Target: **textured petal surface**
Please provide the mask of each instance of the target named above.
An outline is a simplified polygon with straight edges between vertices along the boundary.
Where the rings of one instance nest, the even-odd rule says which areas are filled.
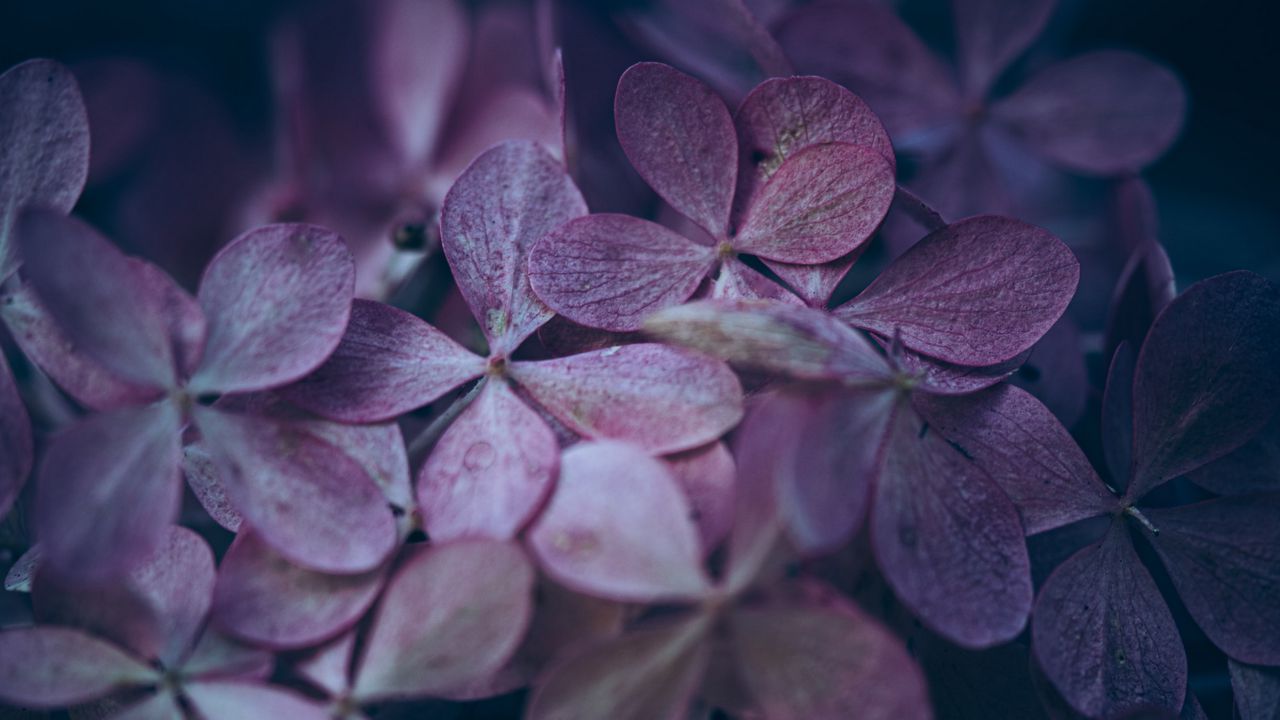
[[[204,680],[188,683],[184,688],[184,693],[192,706],[201,716],[210,720],[279,720],[284,717],[293,720],[328,720],[332,717],[327,707],[292,690],[255,682],[231,680],[219,681]]]
[[[24,485],[32,468],[34,451],[32,433],[29,417],[20,397],[12,372],[5,358],[0,353],[0,517],[6,516]]]
[[[73,629],[48,626],[8,630],[0,633],[0,697],[10,702],[33,707],[62,707],[99,698],[120,687],[145,684],[159,679],[153,669],[109,644]]]
[[[691,509],[691,515],[697,527],[704,554],[710,554],[728,535],[733,523],[736,481],[736,467],[732,456],[724,442],[716,442],[707,446],[664,458],[671,472],[684,491]]]
[[[938,432],[980,466],[1005,492],[1018,508],[1026,534],[1034,534],[1118,509],[1118,498],[1108,492],[1083,453],[1067,431],[1045,406],[1025,391],[1010,385],[1001,385],[977,394],[958,398],[917,398],[916,407],[930,424],[930,430]]]
[[[838,316],[853,324],[889,337],[900,331],[903,343],[914,350],[951,363],[977,366],[992,365],[1008,360],[1031,347],[1062,315],[1075,290],[1079,275],[1079,264],[1069,248],[1047,231],[1010,218],[981,216],[956,222],[924,238],[890,265],[864,292],[835,311]]]
[[[354,286],[355,268],[352,256],[340,236],[318,227],[298,224],[280,224],[254,229],[233,240],[207,265],[197,296],[210,324],[204,359],[191,384],[197,392],[241,392],[275,387],[300,378],[319,366],[337,346],[348,323]]]
[[[87,178],[89,157],[89,129],[83,101],[74,78],[66,68],[54,61],[38,59],[17,65],[0,75],[0,106],[6,109],[0,119],[0,282],[7,278],[20,261],[11,233],[15,215],[25,204],[37,205],[66,214],[74,206]]]
[[[1081,172],[1109,175],[1138,170],[1161,156],[1174,141],[1182,127],[1187,105],[1186,93],[1176,75],[1168,69],[1134,53],[1118,51],[1097,51],[1072,58],[1047,68],[993,108],[992,113],[1031,148],[1055,162]]]
[[[539,415],[518,398],[504,380],[487,380],[479,395],[447,429],[418,475],[417,494],[426,531],[434,541],[466,537],[485,537],[500,540],[511,539],[525,525],[550,492],[560,452],[555,435]]]
[[[245,520],[261,534],[264,540],[291,561],[318,571],[354,573],[372,569],[390,553],[396,541],[395,522],[384,496],[363,467],[338,448],[297,426],[260,416],[226,412],[197,405],[195,419],[206,446],[216,462],[222,484]]]
[[[373,619],[354,684],[354,696],[361,699],[432,696],[468,682],[479,680],[496,671],[515,651],[529,624],[534,571],[517,545],[477,539],[431,547],[404,564],[390,582]]]
[[[548,505],[529,531],[529,543],[542,566],[555,580],[583,593],[622,601],[695,600],[710,590],[710,582],[701,566],[701,551],[696,528],[691,520],[689,504],[675,479],[664,465],[633,446],[615,442],[577,444],[563,454],[557,488]]]
[[[978,367],[959,365],[933,359],[904,349],[897,360],[901,368],[912,377],[917,389],[927,394],[947,396],[966,395],[983,390],[999,383],[1013,375],[1025,362],[1030,353],[1024,352],[1007,361],[993,365]]]
[[[1114,522],[1101,543],[1082,550],[1057,568],[1045,583],[1037,599],[1032,622],[1033,648],[1041,668],[1060,693],[1076,710],[1090,716],[1115,716],[1126,710],[1157,707],[1174,711],[1182,707],[1187,677],[1186,659],[1175,623],[1154,582],[1136,554],[1123,522]]]
[[[51,443],[40,471],[34,525],[47,561],[60,576],[91,583],[113,577],[148,557],[165,542],[167,524],[176,516],[182,488],[177,478],[180,460],[180,419],[175,408],[167,402],[145,407],[129,408],[89,417],[59,434]]]
[[[640,63],[628,69],[619,80],[614,108],[618,139],[632,165],[653,189],[675,209],[717,239],[726,237],[737,170],[737,144],[733,122],[728,110],[711,87],[662,63]]]
[[[784,160],[747,208],[742,227],[734,239],[735,249],[781,262],[815,264],[833,261],[855,250],[868,240],[888,212],[895,190],[893,166],[876,150],[846,143],[828,143],[799,150]]]
[[[1280,669],[1246,665],[1229,659],[1228,662],[1235,704],[1241,720],[1275,720],[1275,710],[1280,707]]]
[[[951,3],[954,16],[958,58],[964,87],[968,98],[980,99],[984,97],[991,84],[1032,42],[1045,26],[1056,4],[1056,0],[955,0]]]
[[[244,519],[227,494],[219,478],[215,460],[201,444],[197,443],[182,448],[182,471],[193,494],[201,506],[216,523],[233,533],[238,532]]]
[[[626,215],[598,214],[573,220],[554,231],[535,245],[529,259],[529,272],[534,291],[556,312],[577,323],[613,331],[630,331],[638,329],[647,314],[682,302],[691,296],[716,261],[713,249],[696,243],[658,224]]]
[[[1134,466],[1128,498],[1137,498],[1162,482],[1192,470],[1240,446],[1263,428],[1280,404],[1280,291],[1275,285],[1245,270],[1221,275],[1191,286],[1159,315],[1138,355],[1134,381]]]
[[[864,244],[857,251],[831,262],[815,265],[803,265],[764,261],[793,292],[811,306],[822,308],[826,307],[833,293],[868,245]]]
[[[873,503],[870,533],[878,564],[899,599],[928,626],[959,645],[971,648],[987,647],[1011,639],[1022,631],[1033,601],[1029,561],[1017,510],[995,482],[976,464],[925,424],[908,408],[899,409]]]
[[[1280,494],[1223,498],[1188,506],[1143,511],[1161,533],[1150,537],[1185,605],[1204,633],[1231,657],[1243,662],[1271,665],[1280,664],[1280,608],[1274,600],[1280,584],[1280,515]]]
[[[736,377],[725,364],[700,355],[655,344],[624,345],[548,361],[512,363],[511,375],[544,408],[574,431],[588,438],[607,438],[631,441],[654,453],[667,453],[696,447],[716,439],[738,422],[742,414],[742,389]]]
[[[219,569],[213,602],[212,621],[221,629],[233,637],[274,649],[290,649],[311,646],[352,626],[372,604],[383,583],[384,572],[381,568],[354,575],[334,575],[303,569],[283,558],[248,528],[238,534],[225,556]]]
[[[365,422],[387,420],[432,402],[450,390],[484,372],[484,360],[459,345],[442,332],[411,314],[386,304],[357,299],[352,306],[350,321],[340,343],[324,364],[284,393],[291,401],[311,411],[332,419],[348,422]]]
[[[508,354],[553,314],[530,289],[526,265],[528,254],[535,242],[564,222],[586,214],[586,203],[561,164],[535,142],[510,141],[491,149],[475,160],[447,194],[441,218],[442,244],[460,290],[488,339],[493,353]]]

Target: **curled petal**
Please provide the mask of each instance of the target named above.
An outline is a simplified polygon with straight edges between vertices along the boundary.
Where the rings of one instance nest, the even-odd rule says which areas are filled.
[[[74,629],[49,626],[0,631],[0,699],[29,707],[50,708],[63,707],[100,698],[119,688],[156,682],[160,679],[153,669],[109,644]]]

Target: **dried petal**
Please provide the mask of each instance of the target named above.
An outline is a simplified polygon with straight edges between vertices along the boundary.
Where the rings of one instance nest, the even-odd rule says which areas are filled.
[[[50,626],[8,630],[0,633],[0,697],[9,702],[30,707],[57,708],[100,698],[118,688],[155,682],[160,678],[153,669],[109,644],[73,629]]]

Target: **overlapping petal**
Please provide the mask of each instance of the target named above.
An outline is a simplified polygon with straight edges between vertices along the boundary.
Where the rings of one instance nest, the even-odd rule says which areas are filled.
[[[10,702],[35,708],[57,708],[96,699],[118,688],[153,683],[160,679],[154,669],[112,645],[74,629],[49,626],[7,630],[0,633],[0,697]]]

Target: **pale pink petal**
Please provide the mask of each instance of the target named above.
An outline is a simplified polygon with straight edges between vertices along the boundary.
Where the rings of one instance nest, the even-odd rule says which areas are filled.
[[[307,698],[293,690],[251,681],[235,680],[201,680],[186,684],[182,690],[193,708],[206,720],[284,720],[331,720],[332,716],[325,704]]]
[[[592,327],[621,332],[637,330],[645,316],[657,310],[677,304],[690,297],[716,262],[715,250],[696,243],[658,224],[626,215],[596,214],[570,221],[535,244],[529,258],[529,273],[533,289],[550,308],[572,321]]]
[[[966,97],[977,100],[983,98],[991,86],[1001,74],[1035,39],[1043,29],[1056,5],[1056,0],[953,0],[951,4],[954,13],[958,59]]]
[[[345,633],[334,639],[323,644],[306,654],[294,664],[294,670],[300,676],[332,696],[338,696],[349,691],[351,663],[357,633],[353,631]]]
[[[195,392],[242,392],[279,386],[302,377],[321,364],[338,345],[349,318],[354,285],[355,263],[342,238],[319,227],[297,224],[279,224],[254,229],[233,240],[207,265],[197,296],[208,319],[209,330],[204,359],[190,384]]]
[[[533,569],[518,545],[484,540],[471,540],[430,547],[405,563],[392,578],[375,613],[355,676],[353,696],[363,701],[382,699],[432,696],[493,673],[511,657],[527,629],[532,610]]]
[[[733,523],[737,469],[732,456],[723,442],[715,442],[708,446],[665,457],[669,470],[681,486],[689,502],[691,515],[697,527],[704,555],[710,554],[728,535]]]
[[[30,420],[17,388],[12,372],[2,353],[0,353],[0,517],[6,516],[22,489],[32,468],[34,448]]]
[[[215,460],[201,444],[197,443],[183,447],[182,471],[193,494],[203,508],[215,522],[230,532],[238,532],[243,521],[243,517],[235,507],[218,477],[218,472]]]
[[[702,82],[661,63],[640,63],[628,69],[619,80],[614,107],[618,139],[632,165],[654,190],[676,210],[718,239],[726,237],[737,172],[737,143],[732,118],[721,99]]]
[[[63,707],[100,698],[121,687],[150,684],[159,680],[158,674],[145,664],[107,643],[73,629],[50,626],[8,630],[0,632],[0,697],[9,702],[35,708]]]
[[[548,361],[511,363],[511,376],[534,400],[572,430],[585,437],[627,440],[655,453],[668,453],[699,446],[716,439],[738,422],[742,414],[742,389],[734,373],[723,363],[695,353],[647,343],[619,346]]]
[[[701,565],[701,549],[687,499],[665,465],[633,446],[614,441],[578,444],[563,453],[558,484],[549,504],[528,532],[529,543],[543,567],[554,579],[576,590],[609,599],[637,602],[697,600],[711,590],[711,583]]]
[[[529,141],[510,141],[489,150],[474,161],[453,186],[445,200],[441,218],[442,245],[459,288],[490,343],[491,352],[506,356],[552,315],[552,311],[532,294],[526,268],[528,253],[535,242],[566,221],[586,214],[587,210],[581,195],[562,165],[540,146]]]

